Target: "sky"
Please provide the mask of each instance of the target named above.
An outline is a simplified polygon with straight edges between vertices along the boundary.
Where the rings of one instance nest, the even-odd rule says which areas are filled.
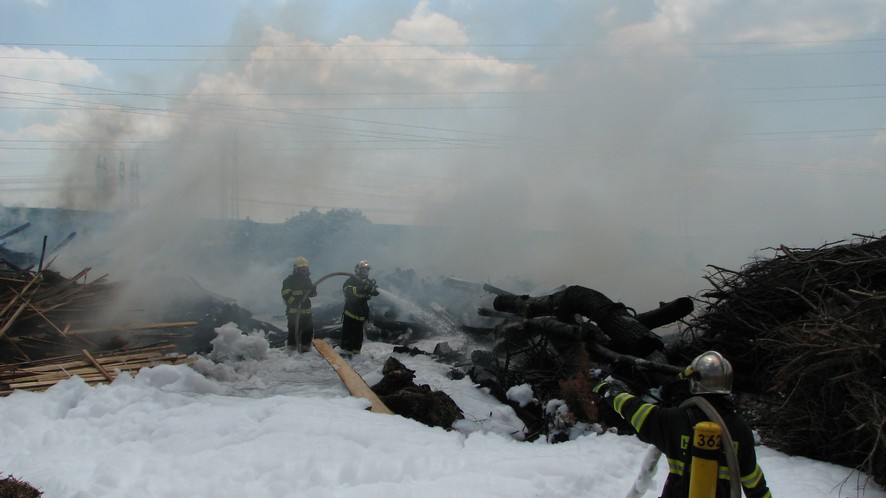
[[[122,372],[112,384],[89,386],[76,376],[40,393],[18,391],[0,400],[0,473],[28,482],[42,491],[45,498],[152,497],[325,497],[395,498],[430,497],[626,497],[651,449],[635,437],[600,431],[598,427],[572,426],[569,441],[555,444],[540,440],[524,442],[522,424],[510,406],[504,405],[466,379],[452,380],[445,375],[450,367],[423,355],[392,355],[417,374],[414,382],[447,393],[466,415],[450,432],[398,416],[369,412],[370,402],[350,396],[332,369],[316,351],[293,356],[269,347],[261,332],[244,334],[231,323],[219,328],[210,355],[195,357],[192,365],[164,365],[143,369],[134,376]],[[848,468],[776,452],[762,442],[755,451],[774,497],[817,498],[886,497],[886,492]],[[371,385],[380,380],[382,364],[391,355],[392,345],[369,342],[351,364]],[[662,457],[643,497],[657,496],[667,472],[667,463]],[[532,400],[529,386],[515,386],[508,393],[519,404]],[[432,351],[433,342],[415,346]],[[555,402],[549,407],[552,414],[562,407]]]
[[[886,181],[886,4],[877,0],[550,1],[226,1],[152,2],[0,0],[0,205],[86,209],[133,213],[140,233],[188,217],[240,219],[277,223],[311,207],[360,209],[372,222],[447,227],[452,240],[434,255],[454,273],[524,274],[546,285],[581,283],[642,308],[699,290],[706,264],[737,269],[762,249],[781,246],[811,248],[861,235],[881,235]],[[529,247],[515,233],[553,234],[549,245]]]

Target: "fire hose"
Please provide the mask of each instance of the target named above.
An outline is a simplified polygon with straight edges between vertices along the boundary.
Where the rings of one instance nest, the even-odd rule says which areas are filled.
[[[738,460],[731,435],[722,417],[710,403],[709,401],[699,396],[694,396],[681,403],[679,407],[695,406],[701,409],[710,420],[718,424],[722,429],[722,435],[723,445],[730,477],[730,498],[741,498],[740,472]],[[649,482],[662,452],[653,445],[648,452],[645,458],[640,472],[626,498],[640,498],[648,489]]]
[[[294,329],[294,333],[297,343],[299,340],[299,330],[300,318],[302,311],[301,305],[308,296],[309,293],[305,293],[297,303],[297,310]],[[359,279],[361,277],[349,272],[332,272],[322,277],[312,284],[315,289],[319,284],[328,279],[335,276],[342,276],[351,277]]]

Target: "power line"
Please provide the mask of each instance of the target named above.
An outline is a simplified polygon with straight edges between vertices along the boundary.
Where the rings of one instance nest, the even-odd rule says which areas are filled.
[[[426,57],[361,57],[357,58],[339,57],[268,57],[250,56],[248,57],[112,57],[86,57],[89,61],[112,62],[162,62],[167,63],[176,62],[199,63],[263,62],[436,62],[472,62],[485,60],[480,56]],[[660,53],[653,55],[638,55],[634,54],[624,55],[613,54],[585,56],[589,59],[657,59],[688,58],[751,58],[796,57],[851,55],[869,55],[886,53],[886,49],[868,50],[784,53],[779,52],[763,53],[730,53],[708,54],[703,53],[685,54],[676,54]],[[549,61],[574,59],[574,54],[560,56],[540,56],[496,57],[497,61],[509,62],[528,61]],[[0,60],[65,61],[71,60],[71,56],[19,56],[1,55]]]
[[[429,47],[452,48],[555,48],[559,47],[582,48],[594,46],[660,46],[664,45],[691,46],[739,46],[845,44],[886,42],[886,38],[852,38],[846,39],[785,40],[779,41],[709,41],[687,42],[636,42],[562,43],[483,43],[449,44],[426,43],[418,44],[405,42],[389,43],[349,43],[339,47],[363,49],[375,47],[394,48],[420,48]],[[267,46],[285,48],[308,48],[317,47],[316,43],[305,42],[305,43],[267,45],[245,44],[121,44],[71,43],[0,41],[0,45],[29,46],[127,48],[258,48]]]

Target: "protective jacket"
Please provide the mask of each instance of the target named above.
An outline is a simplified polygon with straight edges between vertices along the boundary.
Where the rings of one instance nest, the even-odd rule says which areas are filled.
[[[667,458],[669,472],[660,498],[683,498],[688,497],[691,442],[694,425],[709,418],[696,406],[663,408],[643,401],[621,387],[616,385],[605,390],[603,401],[634,427],[640,439],[657,447]],[[772,498],[762,471],[757,464],[752,431],[727,397],[723,395],[705,395],[706,399],[712,404],[724,420],[736,447],[742,486],[747,498]],[[716,498],[729,498],[729,472],[724,453],[720,455],[719,474]]]
[[[345,316],[362,322],[366,320],[369,315],[369,308],[368,301],[371,297],[372,285],[361,279],[351,275],[344,283],[342,289],[345,297],[344,314]]]
[[[303,274],[295,271],[284,279],[281,291],[282,297],[287,306],[286,313],[290,316],[299,314],[299,309],[301,315],[307,315],[311,313],[311,302],[310,298],[317,295],[316,288],[314,287],[309,275]]]

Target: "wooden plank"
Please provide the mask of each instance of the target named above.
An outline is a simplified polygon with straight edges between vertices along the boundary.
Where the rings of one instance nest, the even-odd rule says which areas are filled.
[[[3,326],[0,330],[0,338],[8,331],[25,308],[29,305],[29,301],[25,301],[17,310],[8,320]]]
[[[24,296],[25,292],[29,289],[31,285],[38,281],[40,274],[35,274],[33,278],[19,291],[16,294],[3,309],[0,313],[0,316],[5,316],[9,309],[11,309],[17,300]]]
[[[66,334],[70,335],[85,334],[101,332],[124,331],[146,330],[174,328],[194,326],[199,323],[196,321],[185,321],[181,322],[166,322],[154,323],[132,324],[125,324],[110,326],[90,328],[68,330]]]
[[[65,333],[60,329],[39,309],[29,303],[29,305],[34,312],[41,317],[41,318],[61,335],[64,337]]]
[[[110,382],[111,382],[115,379],[86,349],[82,349],[81,352],[98,371]]]
[[[326,342],[320,339],[314,339],[313,344],[316,349],[332,367],[334,369],[353,396],[360,397],[369,400],[371,403],[370,411],[378,413],[394,414],[377,396],[366,383],[362,377]]]

